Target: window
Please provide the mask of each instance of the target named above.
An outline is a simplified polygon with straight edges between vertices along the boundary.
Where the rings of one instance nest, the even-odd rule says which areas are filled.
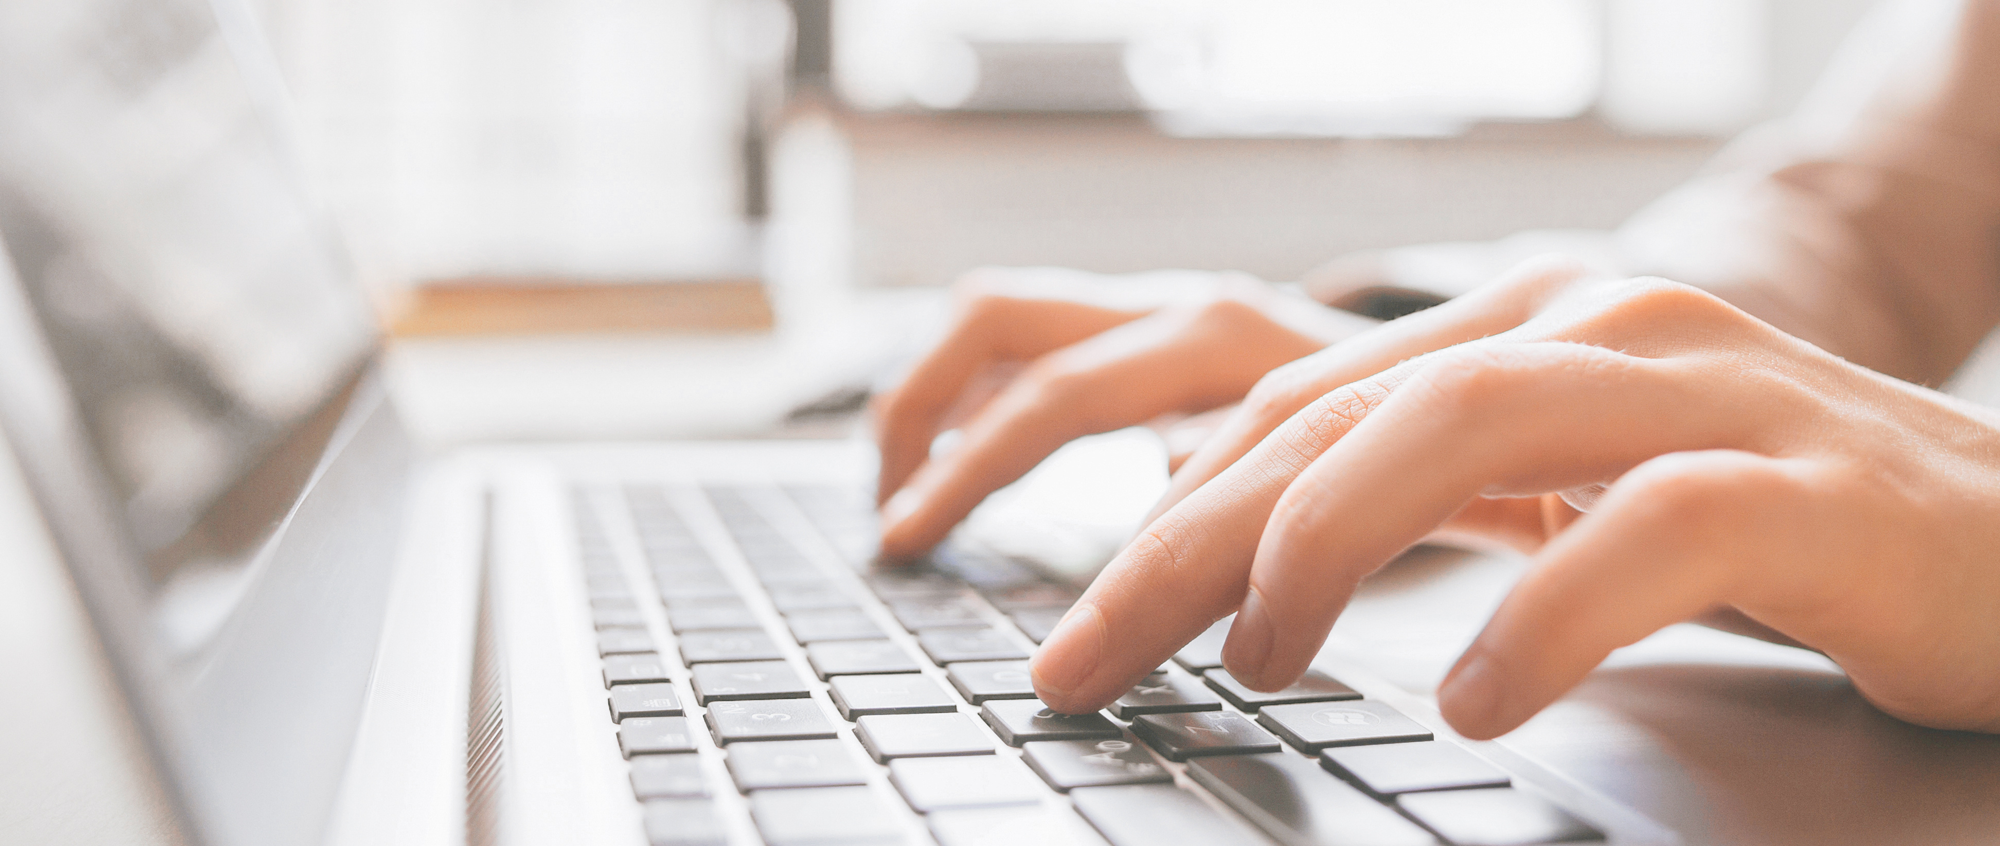
[[[1152,111],[1170,128],[1197,134],[1445,134],[1481,120],[1545,120],[1575,117],[1596,107],[1619,124],[1654,132],[1727,132],[1756,116],[1762,105],[1763,5],[1753,0],[840,0],[835,22],[836,81],[847,101],[865,109],[925,108],[1013,111]]]

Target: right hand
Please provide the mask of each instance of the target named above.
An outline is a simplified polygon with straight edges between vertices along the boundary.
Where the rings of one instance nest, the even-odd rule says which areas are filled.
[[[1070,439],[1149,422],[1164,415],[1202,412],[1237,401],[1270,370],[1376,325],[1370,320],[1322,306],[1244,275],[1172,271],[1116,277],[1064,270],[1028,268],[975,270],[956,283],[957,313],[944,339],[918,362],[904,380],[875,403],[881,459],[878,496],[883,512],[882,553],[891,559],[920,555],[934,546],[988,494],[1019,478]],[[942,455],[930,454],[938,433],[955,428],[964,435],[957,447]]]

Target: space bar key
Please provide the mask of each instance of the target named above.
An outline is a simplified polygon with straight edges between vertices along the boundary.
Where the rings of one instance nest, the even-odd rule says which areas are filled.
[[[1135,785],[1076,789],[1070,793],[1075,807],[1113,846],[1160,846],[1177,843],[1199,843],[1208,846],[1269,846],[1270,842],[1246,825],[1216,810],[1191,793],[1169,785]]]

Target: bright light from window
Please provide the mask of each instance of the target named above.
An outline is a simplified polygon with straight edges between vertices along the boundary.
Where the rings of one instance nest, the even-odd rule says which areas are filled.
[[[961,104],[983,83],[964,77],[992,67],[988,56],[967,57],[1006,44],[1098,44],[1125,51],[1125,65],[1141,106],[1202,121],[1327,122],[1349,126],[1464,122],[1480,119],[1541,119],[1574,116],[1590,106],[1598,90],[1600,42],[1594,3],[1589,0],[1186,0],[1171,2],[1095,0],[843,0],[836,28],[838,73],[843,93],[862,108],[951,104],[937,93],[958,91]]]

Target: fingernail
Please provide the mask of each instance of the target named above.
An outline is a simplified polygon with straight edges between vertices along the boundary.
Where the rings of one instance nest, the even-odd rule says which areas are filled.
[[[1475,739],[1488,739],[1501,733],[1500,721],[1505,715],[1504,691],[1502,680],[1493,661],[1484,654],[1474,654],[1445,679],[1438,691],[1440,711],[1459,733]]]
[[[1100,616],[1092,604],[1084,603],[1077,606],[1046,639],[1031,668],[1031,677],[1036,690],[1046,702],[1049,698],[1064,699],[1083,685],[1098,666],[1103,649],[1103,628]]]
[[[1225,642],[1224,658],[1226,667],[1237,679],[1254,688],[1261,680],[1268,663],[1274,642],[1274,630],[1260,593],[1252,586],[1241,606]]]

